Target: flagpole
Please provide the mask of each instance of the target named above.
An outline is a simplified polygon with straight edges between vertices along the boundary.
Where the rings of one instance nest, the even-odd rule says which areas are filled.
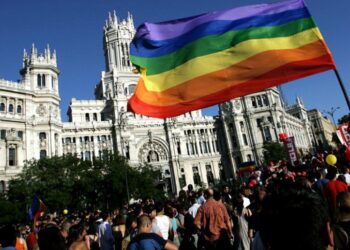
[[[342,90],[344,96],[348,107],[350,112],[350,101],[348,96],[344,85],[339,74],[338,70],[335,67],[334,71],[336,75],[338,81]]]

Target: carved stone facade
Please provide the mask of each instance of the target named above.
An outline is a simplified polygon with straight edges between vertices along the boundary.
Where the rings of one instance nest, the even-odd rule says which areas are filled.
[[[269,90],[233,100],[220,105],[220,113],[218,117],[204,116],[200,109],[174,118],[164,119],[157,119],[127,112],[127,101],[134,92],[139,75],[133,73],[133,68],[129,59],[129,45],[135,33],[132,15],[129,14],[126,20],[119,20],[115,14],[110,15],[104,27],[104,51],[106,67],[102,74],[100,82],[95,86],[95,100],[80,100],[72,99],[68,109],[69,122],[61,122],[60,101],[58,90],[58,73],[56,55],[46,48],[44,54],[39,54],[33,44],[30,57],[25,50],[23,59],[22,78],[19,82],[0,80],[0,190],[4,189],[5,183],[21,171],[25,160],[71,153],[83,159],[92,160],[96,157],[101,157],[105,151],[117,152],[126,157],[131,165],[149,164],[161,170],[164,189],[170,191],[177,192],[191,183],[195,187],[212,185],[222,177],[231,178],[240,162],[254,160],[259,162],[262,158],[262,146],[265,141],[278,141],[278,133],[284,132],[296,137],[297,147],[305,152],[311,148],[311,131],[305,108],[300,102],[288,110],[283,107],[278,90],[274,88]]]

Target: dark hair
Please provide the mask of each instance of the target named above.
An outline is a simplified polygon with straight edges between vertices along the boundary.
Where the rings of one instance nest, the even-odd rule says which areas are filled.
[[[102,220],[104,221],[110,216],[108,212],[105,212],[101,213]]]
[[[161,212],[164,208],[164,204],[161,202],[156,202],[155,204],[155,208],[157,213]]]
[[[5,247],[14,246],[15,246],[16,242],[16,232],[14,228],[14,227],[7,225],[9,226],[5,226],[0,229],[0,243],[3,248]]]
[[[327,178],[330,180],[332,180],[336,177],[337,173],[338,172],[336,167],[332,166],[331,166],[326,170],[328,170],[327,173]]]
[[[80,223],[75,225],[74,225],[69,228],[69,233],[67,242],[68,247],[80,237],[83,233],[85,229],[84,225]]]
[[[145,206],[143,209],[144,213],[149,214],[151,214],[153,210],[155,210],[154,206],[150,204],[150,205]]]
[[[63,250],[67,249],[62,235],[59,228],[55,226],[50,226],[52,227],[45,228],[39,231],[38,236],[38,241],[39,249],[42,250]]]
[[[288,183],[282,185],[271,194],[267,196],[263,202],[263,206],[261,214],[261,237],[267,249],[275,250],[280,249],[289,250],[295,249],[302,250],[317,250],[324,249],[328,246],[327,227],[329,220],[326,203],[318,194],[311,191],[294,183]],[[293,240],[290,240],[292,236]]]

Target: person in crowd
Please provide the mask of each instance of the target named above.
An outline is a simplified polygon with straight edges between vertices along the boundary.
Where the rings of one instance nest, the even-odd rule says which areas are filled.
[[[205,192],[206,203],[199,208],[194,222],[198,229],[202,231],[203,237],[201,240],[202,242],[202,246],[206,249],[214,249],[219,248],[219,246],[224,240],[229,241],[229,238],[233,238],[232,227],[229,216],[225,207],[222,203],[218,202],[213,198],[214,192],[213,188],[208,188]]]
[[[69,230],[71,226],[71,224],[69,220],[65,220],[61,223],[60,228],[61,234],[65,241],[65,243],[67,243],[69,232]]]
[[[184,203],[180,205],[180,211],[184,216],[183,239],[180,245],[180,250],[193,250],[197,249],[198,241],[198,237],[196,228],[194,224],[194,218],[189,212],[189,207],[188,203]]]
[[[173,237],[172,225],[170,219],[167,215],[164,214],[164,206],[162,202],[157,202],[155,205],[157,215],[156,216],[154,220],[158,227],[164,240],[168,240],[170,235],[171,238],[172,237]]]
[[[17,230],[16,243],[16,250],[26,250],[28,249],[27,246],[26,242],[21,233],[22,230],[23,232],[23,227],[19,227]]]
[[[169,217],[171,225],[171,233],[172,237],[171,239],[174,244],[178,247],[179,247],[180,243],[179,235],[178,233],[178,229],[182,227],[182,226],[176,216],[177,212],[176,209],[175,209],[169,205],[166,208],[166,210],[165,215]]]
[[[159,250],[163,249],[168,250],[176,250],[178,249],[176,245],[169,241],[165,240],[161,237],[154,233],[151,233],[152,223],[149,217],[145,215],[141,215],[138,219],[137,223],[138,227],[138,234],[129,244],[127,249],[130,250],[154,250],[152,249]]]
[[[336,204],[336,211],[335,215],[336,221],[334,226],[333,226],[335,242],[336,248],[341,250],[344,249],[350,249],[350,193],[348,192],[342,192],[337,195]]]
[[[16,232],[13,226],[8,226],[10,225],[0,228],[0,245],[2,250],[16,250],[15,245],[16,247]]]
[[[69,233],[67,242],[68,250],[87,250],[89,249],[87,245],[85,240],[86,232],[85,226],[82,223],[71,226],[69,229]]]
[[[192,215],[193,218],[195,218],[199,207],[202,205],[198,203],[195,197],[191,197],[190,199],[189,197],[189,202],[191,205],[191,206],[188,211],[190,215]]]
[[[60,230],[57,226],[53,225],[49,225],[51,226],[47,226],[39,231],[38,236],[38,245],[40,250],[66,250],[67,248],[65,244],[64,238],[62,236]]]
[[[114,239],[110,223],[110,217],[109,213],[105,212],[102,215],[102,219],[103,221],[99,226],[98,232],[99,242],[101,250],[114,250]]]
[[[324,193],[324,187],[329,181],[330,180],[326,178],[326,170],[325,168],[321,168],[317,170],[316,174],[315,178],[316,176],[317,181],[314,183],[313,188],[316,191],[320,194],[323,195]]]
[[[261,215],[261,228],[257,237],[255,237],[253,245],[253,250],[259,249],[282,250],[312,250],[333,249],[334,245],[333,235],[330,224],[330,218],[327,212],[327,207],[325,202],[320,195],[303,187],[299,187],[294,184],[287,184],[280,186],[264,199]]]
[[[120,211],[118,209],[118,213],[115,214],[115,218],[113,220],[113,226],[112,228],[113,234],[115,238],[115,250],[121,250],[122,246],[122,242],[124,237],[125,237],[126,231],[126,223],[125,219],[124,210]]]
[[[233,204],[234,202],[234,215],[236,218],[235,222],[236,221],[234,229],[235,233],[235,245],[235,249],[240,250],[250,249],[250,244],[251,240],[249,236],[248,218],[252,216],[252,214],[249,208],[244,207],[243,202],[243,198],[241,194],[238,194],[235,198]]]
[[[332,166],[331,165],[328,169],[328,174],[329,182],[325,185],[324,190],[324,195],[326,199],[327,200],[331,215],[333,217],[336,205],[336,197],[338,193],[343,192],[347,192],[348,188],[346,184],[340,181],[336,180],[337,174],[337,168]]]

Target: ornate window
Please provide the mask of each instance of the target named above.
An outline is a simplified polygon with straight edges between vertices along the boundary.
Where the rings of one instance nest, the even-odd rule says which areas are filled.
[[[16,166],[17,162],[16,159],[17,155],[16,152],[16,148],[13,146],[12,146],[8,149],[9,157],[9,163],[8,161],[9,166]]]
[[[90,118],[89,113],[86,113],[85,115],[85,119],[88,123],[90,120]]]
[[[6,130],[1,130],[0,133],[0,138],[1,140],[5,140],[6,136]]]
[[[1,102],[3,103],[0,103],[0,112],[4,112],[5,110],[5,103]]]
[[[159,156],[157,152],[152,150],[150,151],[149,152],[149,153],[147,157],[147,161],[148,163],[153,162],[159,162]]]
[[[46,139],[46,133],[45,132],[41,132],[40,131],[39,136],[40,141],[41,141]]]
[[[201,179],[199,173],[198,167],[196,166],[195,166],[192,168],[193,172],[193,180],[195,185],[201,185]]]
[[[212,170],[211,165],[206,165],[207,179],[209,185],[213,185],[214,183],[214,176]]]
[[[93,113],[93,120],[96,121],[97,121],[97,113]]]
[[[85,154],[85,160],[90,161],[91,161],[91,153],[88,151],[86,151]]]
[[[13,104],[9,104],[8,111],[8,112],[13,113],[14,112],[14,108]]]
[[[37,87],[41,88],[42,86],[42,79],[40,74],[38,74],[37,77]]]
[[[46,158],[47,156],[47,151],[45,150],[40,150],[40,159]]]
[[[263,105],[262,100],[260,96],[257,96],[257,100],[258,104],[259,107],[263,107]]]
[[[128,94],[130,95],[134,93],[136,86],[135,84],[130,84],[128,87]]]
[[[252,106],[255,108],[257,107],[257,105],[255,97],[251,97]]]
[[[18,105],[17,108],[17,113],[20,114],[22,113],[22,109],[21,105]]]
[[[242,134],[243,138],[244,145],[248,146],[249,145],[248,142],[246,134]]]

